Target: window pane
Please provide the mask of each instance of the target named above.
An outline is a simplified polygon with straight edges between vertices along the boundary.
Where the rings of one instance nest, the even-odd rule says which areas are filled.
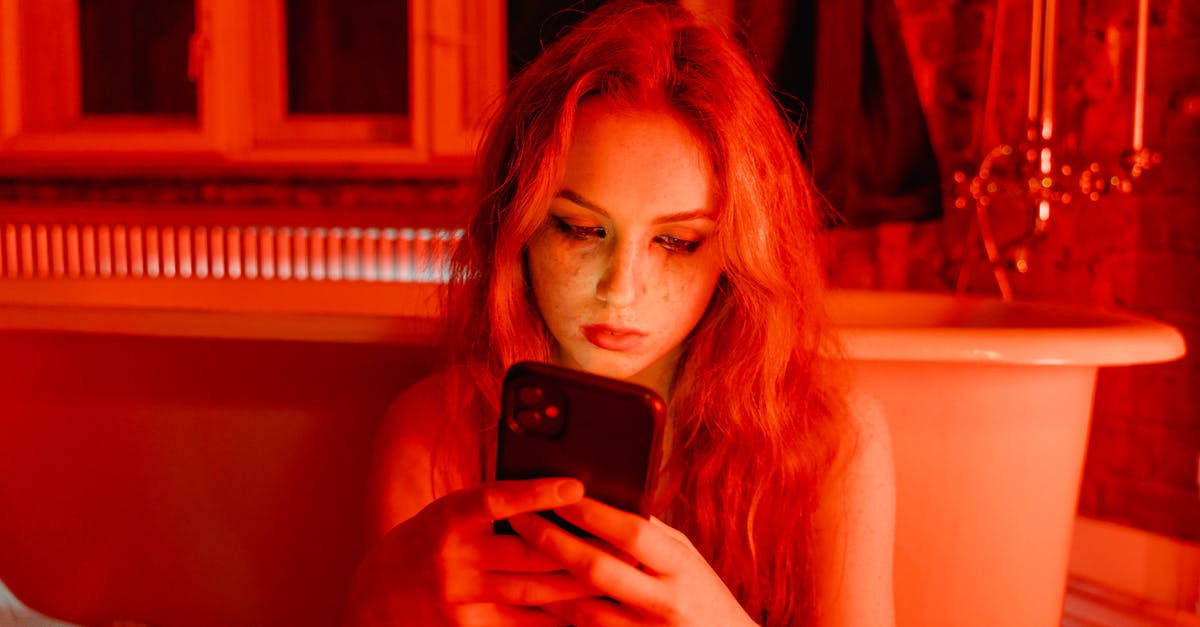
[[[79,0],[80,52],[83,114],[197,115],[196,85],[188,78],[188,43],[195,26],[194,0]]]
[[[408,2],[404,0],[287,0],[285,5],[287,33],[288,112],[305,114],[378,114],[407,115],[409,111],[408,68]]]

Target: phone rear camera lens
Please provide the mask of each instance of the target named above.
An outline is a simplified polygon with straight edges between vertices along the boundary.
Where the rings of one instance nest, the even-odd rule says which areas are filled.
[[[527,406],[537,405],[544,399],[544,392],[540,387],[528,386],[523,386],[517,390],[517,398],[520,405]]]
[[[542,427],[543,421],[543,416],[539,412],[532,410],[521,410],[516,413],[515,418],[517,425],[523,429],[536,431]]]

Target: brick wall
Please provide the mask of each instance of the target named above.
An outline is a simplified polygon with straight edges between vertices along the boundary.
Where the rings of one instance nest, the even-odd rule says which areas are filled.
[[[1111,193],[1094,202],[1075,200],[1054,210],[1047,235],[1031,248],[1027,273],[1010,273],[1016,297],[1116,307],[1146,314],[1179,327],[1193,354],[1172,364],[1104,369],[1100,375],[1080,508],[1080,513],[1187,540],[1200,541],[1200,499],[1197,495],[1197,465],[1200,454],[1200,188],[1195,157],[1200,151],[1200,4],[1187,0],[1152,0],[1148,55],[1145,142],[1162,156],[1162,162],[1136,182],[1133,194]],[[983,103],[996,3],[989,0],[897,0],[914,71],[948,189],[945,218],[933,222],[890,224],[868,229],[839,229],[829,234],[830,276],[835,285],[900,289],[953,290],[973,213],[954,207],[953,171],[975,167],[983,151],[1001,142],[1017,142],[1023,137],[1027,96],[1029,7],[1007,2],[1002,61],[993,116],[983,121]],[[1136,0],[1060,0],[1055,149],[1063,161],[1079,167],[1095,161],[1114,173],[1122,151],[1131,145]],[[991,214],[1000,240],[1010,240],[1025,230],[1032,205],[1017,194],[999,194]],[[988,268],[977,263],[969,274],[969,291],[996,294]]]

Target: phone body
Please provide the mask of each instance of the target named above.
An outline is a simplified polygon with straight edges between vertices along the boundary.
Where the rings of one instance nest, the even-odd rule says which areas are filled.
[[[641,385],[538,362],[519,362],[508,369],[503,384],[496,455],[495,480],[552,477],[573,477],[583,482],[587,495],[610,505],[648,518],[660,459],[662,434],[666,417],[666,404],[656,392]],[[542,514],[578,535],[588,535],[549,512]],[[497,521],[496,532],[512,532],[505,521]]]

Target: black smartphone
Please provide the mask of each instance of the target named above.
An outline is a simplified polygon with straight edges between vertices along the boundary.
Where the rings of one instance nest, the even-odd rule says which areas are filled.
[[[662,433],[667,409],[661,397],[649,387],[539,362],[521,362],[509,367],[504,380],[498,430],[495,478],[500,480],[551,477],[573,477],[583,482],[587,496],[648,518],[659,464]],[[579,536],[589,535],[550,512],[541,513]],[[497,533],[512,533],[506,521],[496,521]]]

